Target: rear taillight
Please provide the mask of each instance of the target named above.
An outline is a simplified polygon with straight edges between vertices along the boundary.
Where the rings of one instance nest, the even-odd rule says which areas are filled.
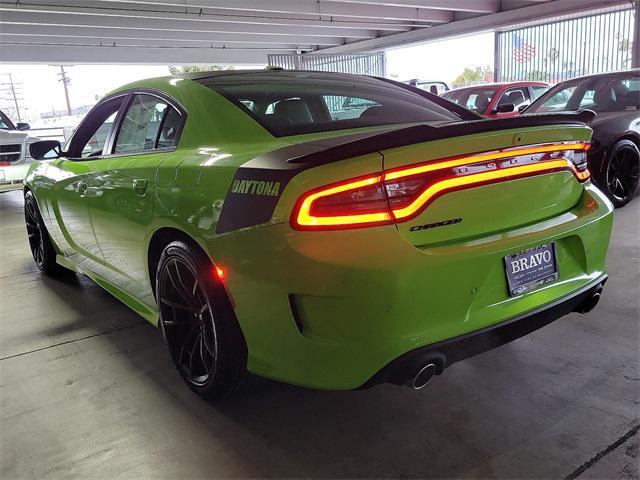
[[[457,157],[417,164],[387,171],[383,173],[353,179],[319,188],[306,193],[298,201],[291,217],[291,225],[297,229],[337,229],[389,224],[408,220],[416,216],[438,197],[452,191],[535,175],[560,171],[571,171],[579,182],[585,182],[589,177],[586,155],[589,143],[570,143],[548,144],[514,148]]]

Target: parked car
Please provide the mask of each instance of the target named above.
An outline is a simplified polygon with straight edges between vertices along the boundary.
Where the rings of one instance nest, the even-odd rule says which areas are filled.
[[[321,72],[279,71],[223,71],[153,79],[130,84],[103,98],[79,125],[64,151],[56,140],[31,144],[32,156],[44,160],[31,167],[25,186],[25,216],[29,242],[37,267],[54,276],[63,267],[86,274],[161,330],[176,368],[190,389],[211,399],[237,390],[252,373],[299,385],[328,389],[351,389],[389,382],[420,388],[451,364],[520,337],[572,311],[586,312],[595,306],[606,279],[605,260],[612,224],[612,204],[590,183],[585,150],[590,143],[592,112],[488,120],[439,97],[401,83],[383,79]],[[345,118],[327,107],[330,99],[354,98],[349,104],[368,105],[356,118]],[[107,135],[96,137],[105,123],[111,123]]]
[[[411,79],[403,82],[404,83],[421,89],[429,92],[436,95],[441,95],[445,92],[450,91],[450,86],[446,82],[437,80],[433,81],[417,79]]]
[[[592,124],[593,134],[591,148],[588,152],[588,162],[594,183],[600,187],[617,208],[626,204],[640,191],[639,172],[640,168],[640,68],[628,71],[600,74],[582,77],[559,83],[534,102],[525,112],[531,113],[563,112],[590,109],[598,114]]]
[[[551,86],[543,82],[514,82],[512,83],[495,83],[454,89],[444,93],[442,97],[471,110],[490,118],[495,118],[516,116],[534,100],[544,93]]]
[[[28,152],[28,144],[39,139],[32,137],[24,131],[30,128],[29,123],[21,123],[14,124],[4,112],[0,111],[0,184],[15,182],[21,182],[24,178],[27,172],[31,158]]]

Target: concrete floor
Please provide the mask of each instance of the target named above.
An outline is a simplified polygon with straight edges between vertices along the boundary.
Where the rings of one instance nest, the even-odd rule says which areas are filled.
[[[455,365],[420,392],[388,385],[357,392],[320,392],[261,381],[250,394],[216,407],[199,399],[183,385],[169,360],[159,333],[87,279],[72,275],[61,281],[39,275],[30,257],[23,224],[21,192],[0,193],[0,478],[78,477],[82,478],[215,477],[564,478],[638,478],[640,384],[639,359],[640,230],[638,200],[618,211],[609,260],[610,279],[601,304],[588,316],[571,315],[521,340]]]

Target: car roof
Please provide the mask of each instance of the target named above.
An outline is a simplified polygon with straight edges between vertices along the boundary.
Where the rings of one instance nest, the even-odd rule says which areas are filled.
[[[378,82],[379,80],[371,76],[329,72],[305,70],[286,70],[278,68],[268,68],[266,69],[238,70],[227,70],[190,73],[175,75],[174,77],[197,81],[223,79],[227,80],[232,79],[242,79],[242,78],[254,80],[291,79],[295,79],[312,76],[324,80],[342,79],[357,78],[361,80],[369,80],[373,82]]]
[[[495,88],[517,86],[527,86],[531,85],[550,86],[548,83],[540,81],[519,81],[517,82],[500,82],[484,83],[480,84],[454,88],[450,92],[467,89],[480,88]]]
[[[573,81],[595,78],[599,78],[614,77],[621,75],[632,73],[640,73],[640,68],[632,68],[632,69],[613,71],[615,72],[607,72],[587,75],[576,77],[571,78],[558,83],[558,85],[566,82]]]
[[[423,79],[422,79],[412,78],[414,79],[402,80],[402,83],[414,82],[421,83],[447,83],[443,80]]]

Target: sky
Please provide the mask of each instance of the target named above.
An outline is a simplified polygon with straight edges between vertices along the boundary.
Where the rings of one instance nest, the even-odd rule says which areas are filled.
[[[96,104],[96,96],[101,97],[121,85],[140,79],[168,75],[169,71],[167,66],[113,65],[79,65],[65,67],[71,82],[69,86],[70,100],[72,108],[88,105]],[[1,64],[0,69],[0,77],[2,82],[7,82],[7,75],[1,75],[11,72],[14,82],[21,83],[23,103],[21,108],[26,108],[26,116],[32,123],[39,117],[39,113],[53,110],[62,111],[66,109],[63,85],[59,80],[60,66],[34,65],[19,65]],[[7,103],[3,100],[2,105]]]
[[[487,66],[493,68],[494,58],[494,35],[491,31],[481,34],[456,38],[443,41],[394,49],[386,51],[387,76],[400,80],[418,79],[444,81],[450,84],[466,67]]]
[[[426,44],[387,50],[387,76],[401,80],[416,78],[431,80],[443,80],[449,83],[466,67],[493,65],[493,33],[487,33]],[[94,104],[96,100],[117,87],[136,80],[169,74],[168,66],[148,65],[78,65],[64,67],[71,81],[69,87],[71,108]],[[7,82],[7,73],[11,73],[15,82],[21,84],[22,95],[24,99],[21,103],[22,115],[36,127],[41,122],[39,113],[53,110],[62,111],[66,110],[63,86],[59,79],[60,66],[0,64],[0,82]],[[0,101],[0,107],[7,104],[7,99]]]

